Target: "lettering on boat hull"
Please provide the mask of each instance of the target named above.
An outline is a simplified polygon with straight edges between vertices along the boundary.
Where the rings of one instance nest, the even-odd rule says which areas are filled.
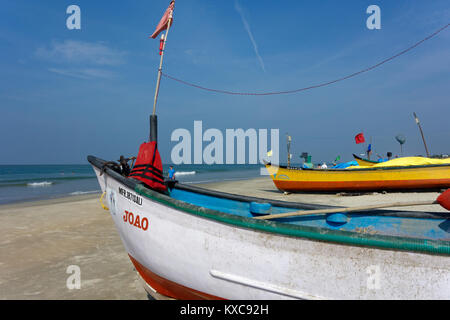
[[[118,188],[119,192],[122,196],[140,206],[142,206],[142,197],[139,196],[120,187]]]

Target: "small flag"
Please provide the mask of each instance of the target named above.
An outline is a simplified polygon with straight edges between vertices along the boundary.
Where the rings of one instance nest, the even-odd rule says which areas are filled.
[[[164,34],[162,34],[160,40],[160,46],[159,51],[160,49],[159,54],[160,55],[162,55],[162,53],[164,46]]]
[[[339,161],[340,160],[340,156],[337,156],[335,160],[335,162]]]
[[[267,151],[267,156],[270,157],[272,156],[272,151],[271,149],[268,153]]]
[[[173,24],[173,20],[172,16],[173,16],[174,5],[175,1],[173,0],[172,0],[169,5],[160,21],[157,26],[154,32],[150,37],[154,39],[157,37],[160,32],[167,29],[169,18],[172,18],[171,22],[171,26]]]
[[[367,154],[370,154],[372,152],[371,145],[371,144],[368,145]]]
[[[363,143],[365,142],[365,139],[363,133],[360,133],[355,136],[355,140],[356,144]]]

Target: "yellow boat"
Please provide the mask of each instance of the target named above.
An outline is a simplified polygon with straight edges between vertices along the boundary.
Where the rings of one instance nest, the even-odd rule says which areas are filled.
[[[353,155],[353,156],[357,163],[361,166],[371,166],[379,163],[379,162],[367,159],[362,158],[354,154]]]
[[[450,187],[450,159],[435,159],[416,157],[407,157],[394,159],[387,162],[375,164],[370,166],[354,166],[343,169],[311,169],[297,168],[267,164],[266,167],[274,183],[279,190],[292,192],[299,191],[349,191],[372,190],[413,189],[429,189],[446,188]]]

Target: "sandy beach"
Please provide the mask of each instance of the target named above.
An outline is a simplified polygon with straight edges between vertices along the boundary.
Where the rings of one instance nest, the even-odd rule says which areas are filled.
[[[83,195],[49,200],[20,203],[0,206],[0,245],[1,249],[0,272],[0,299],[149,299],[125,251],[108,212],[101,207],[99,200],[100,194]],[[284,194],[277,190],[268,176],[255,179],[204,184],[198,186],[226,192],[287,201],[335,205],[336,206],[352,206],[399,201],[434,200],[440,193],[434,192],[375,193],[361,195],[313,194]],[[81,285],[79,289],[69,289],[66,282],[72,273],[67,273],[69,266],[79,266]],[[431,206],[405,207],[401,210],[434,211],[446,211],[438,205]]]
[[[147,295],[141,284],[125,251],[108,212],[103,209],[99,202],[100,193],[95,195],[69,197],[59,199],[0,206],[0,245],[1,249],[0,274],[0,299],[147,299]],[[81,289],[68,289],[66,282],[71,274],[67,273],[68,267],[74,265],[80,267]]]

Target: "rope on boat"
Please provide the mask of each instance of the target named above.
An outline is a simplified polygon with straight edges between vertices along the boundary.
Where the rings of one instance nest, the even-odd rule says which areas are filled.
[[[172,80],[176,81],[185,85],[207,91],[231,95],[245,95],[258,96],[271,95],[290,94],[326,86],[354,77],[358,75],[372,70],[402,55],[415,48],[424,42],[432,38],[445,29],[450,25],[448,24],[406,49],[376,64],[364,69],[346,76],[331,81],[325,82],[307,87],[291,90],[284,91],[264,92],[259,93],[245,92],[237,92],[218,89],[214,89],[205,87],[186,81],[177,78],[161,72],[162,76]]]
[[[103,200],[104,197],[106,193],[106,191],[104,192],[103,193],[100,198],[100,203],[103,209],[105,210],[109,210],[109,209],[108,207],[104,205]]]

